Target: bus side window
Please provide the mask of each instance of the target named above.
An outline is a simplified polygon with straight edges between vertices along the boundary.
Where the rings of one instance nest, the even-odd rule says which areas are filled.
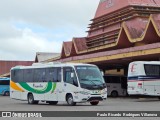
[[[61,68],[57,68],[57,82],[61,82],[61,78],[62,74],[61,72]]]
[[[57,73],[56,75],[57,71],[57,68],[46,68],[46,82],[58,82],[56,81]]]
[[[78,87],[77,77],[76,77],[74,69],[71,67],[65,67],[64,70],[64,82],[72,84]],[[73,73],[74,77],[72,79],[72,75]]]
[[[160,76],[160,66],[158,65],[154,65],[144,64],[144,66],[145,72],[147,76]]]
[[[23,70],[24,76],[24,82],[33,82],[33,80],[34,70],[32,69],[25,69]]]
[[[34,82],[45,82],[46,81],[45,78],[46,71],[45,73],[45,68],[36,68],[38,69],[34,69]]]
[[[10,85],[9,80],[0,80],[0,85],[9,85],[9,83]]]
[[[11,80],[15,82],[15,70],[11,70]]]
[[[111,77],[112,78],[111,76],[107,76],[107,83],[111,83],[111,79],[112,81]]]
[[[123,76],[122,78],[121,76],[121,86],[123,89],[127,89],[127,77]]]
[[[121,81],[120,82],[120,77],[118,76],[113,76],[111,81],[113,82],[111,83],[120,83]]]
[[[59,67],[53,67],[55,68],[51,67],[53,68],[46,68],[46,79],[44,79],[48,82],[61,82],[61,68]]]
[[[23,70],[12,70],[11,73],[11,79],[14,83],[15,82],[23,81]]]

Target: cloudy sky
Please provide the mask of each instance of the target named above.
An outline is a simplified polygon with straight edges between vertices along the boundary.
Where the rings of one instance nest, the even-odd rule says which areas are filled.
[[[74,37],[83,37],[87,35],[85,31],[89,30],[87,28],[90,21],[94,16],[99,2],[99,0],[0,0],[0,60],[34,60],[36,52],[61,52],[62,42],[65,41],[70,41]]]

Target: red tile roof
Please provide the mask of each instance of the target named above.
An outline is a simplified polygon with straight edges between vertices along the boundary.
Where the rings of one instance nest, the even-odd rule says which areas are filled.
[[[101,0],[98,7],[96,12],[95,17],[89,27],[88,36],[86,37],[82,37],[78,38],[74,37],[72,41],[66,42],[64,42],[62,48],[61,57],[54,60],[60,59],[62,60],[65,59],[65,60],[78,59],[84,57],[84,58],[88,57],[88,54],[93,55],[92,53],[98,53],[106,51],[110,53],[110,51],[121,49],[125,49],[139,45],[143,46],[144,45],[156,43],[160,42],[160,0]]]
[[[83,51],[87,50],[86,39],[87,38],[84,37],[80,38],[73,38],[73,42],[77,52]]]
[[[160,41],[160,14],[152,14],[148,19],[146,18],[142,18],[138,17],[134,19],[129,20],[122,23],[121,28],[118,33],[118,38],[113,41],[108,41],[108,43],[106,45],[97,47],[95,48],[88,49],[86,43],[86,39],[85,37],[81,38],[73,38],[73,40],[68,42],[64,42],[63,45],[62,49],[61,58],[64,58],[77,55],[88,54],[95,51],[100,52],[98,51],[114,50],[122,48],[132,47],[135,46],[135,43],[139,43],[142,42],[145,44],[149,44],[153,43],[158,42]]]
[[[59,60],[61,62],[67,62],[77,60],[81,60],[85,59],[96,58],[106,56],[110,57],[108,56],[113,55],[114,55],[126,53],[139,51],[143,50],[147,50],[151,49],[160,48],[160,42],[158,43],[149,44],[142,46],[138,46],[126,48],[115,50],[106,51],[102,52],[98,52],[85,55],[77,56],[75,56]]]
[[[33,61],[6,61],[0,60],[0,75],[4,74],[9,73],[11,68],[16,66],[19,65],[27,66],[32,65]]]
[[[63,42],[61,56],[62,58],[65,57],[69,56],[71,52],[73,42],[72,44],[72,41],[66,41],[68,42]]]

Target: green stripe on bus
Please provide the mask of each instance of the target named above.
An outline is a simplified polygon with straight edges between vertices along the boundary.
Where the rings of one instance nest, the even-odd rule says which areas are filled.
[[[56,83],[53,83],[52,88],[51,94],[52,93],[53,93],[56,87]]]
[[[56,83],[51,84],[53,83],[52,82],[48,82],[45,88],[45,89],[40,90],[36,89],[35,89],[31,87],[26,83],[24,82],[20,82],[22,83],[19,83],[23,88],[30,92],[37,93],[37,94],[41,94],[46,93],[52,90],[53,93],[56,87]]]

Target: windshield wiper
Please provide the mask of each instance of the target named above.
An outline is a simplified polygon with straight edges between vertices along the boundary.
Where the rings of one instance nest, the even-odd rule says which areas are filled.
[[[89,81],[94,84],[95,86],[99,86],[99,87],[103,88],[101,85],[98,85],[94,82],[93,81],[97,81],[97,80],[89,80],[89,79],[80,79],[85,81]],[[98,80],[99,81],[99,80]]]
[[[80,80],[88,81],[92,83],[97,86],[97,84],[92,81],[88,79],[82,79]]]
[[[104,83],[100,80],[91,80],[93,81],[97,81],[103,84]]]
[[[94,80],[92,81],[97,81],[101,83],[100,85],[102,85],[102,87],[106,87],[106,84],[99,80]]]

